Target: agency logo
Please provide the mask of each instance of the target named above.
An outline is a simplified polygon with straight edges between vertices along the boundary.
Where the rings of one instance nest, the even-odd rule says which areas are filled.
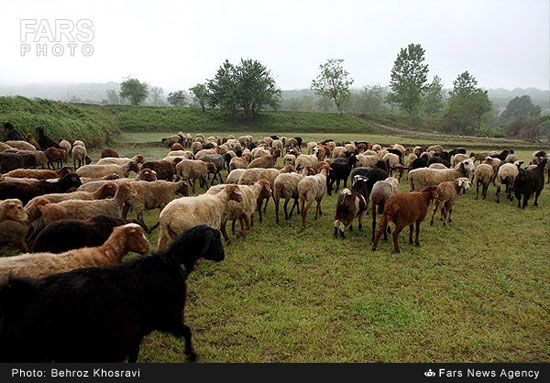
[[[57,19],[53,20],[45,19],[20,19],[20,56],[49,57],[73,56],[89,57],[93,55],[94,51],[93,39],[94,39],[93,21],[88,19],[70,20],[72,19]]]
[[[424,375],[427,377],[433,377],[437,374],[435,372],[430,369],[428,371],[424,372]]]

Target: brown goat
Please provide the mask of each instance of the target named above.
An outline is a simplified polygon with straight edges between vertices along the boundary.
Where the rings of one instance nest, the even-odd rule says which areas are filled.
[[[396,226],[393,234],[394,249],[396,253],[400,253],[398,238],[401,231],[408,225],[410,230],[409,237],[409,243],[412,244],[413,238],[414,225],[416,225],[416,230],[415,245],[420,246],[419,238],[420,224],[424,219],[431,201],[434,199],[441,199],[443,196],[440,186],[425,186],[420,192],[399,193],[391,196],[386,202],[373,245],[372,250],[375,251],[379,240],[381,236],[386,230],[389,223],[393,222]]]

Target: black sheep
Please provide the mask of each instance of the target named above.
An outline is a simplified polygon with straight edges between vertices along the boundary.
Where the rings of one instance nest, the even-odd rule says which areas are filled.
[[[538,206],[538,198],[544,187],[544,168],[547,162],[547,159],[543,159],[537,166],[536,168],[531,170],[519,169],[519,172],[514,181],[513,189],[515,197],[518,199],[518,208],[526,208],[529,200],[532,194],[535,194],[534,206]],[[523,194],[523,205],[521,205],[521,198]]]
[[[399,150],[389,148],[391,149],[387,149],[388,152],[393,154],[397,155],[399,159],[399,162],[402,166],[403,164],[403,153]]]
[[[224,252],[219,231],[205,225],[194,227],[180,236],[165,250],[156,254],[143,256],[109,267],[80,269],[50,276],[38,281],[12,278],[0,290],[0,362],[120,362],[126,359],[133,363],[137,360],[142,339],[156,329],[185,339],[185,355],[192,360],[196,358],[191,342],[191,329],[183,323],[183,314],[186,298],[186,278],[195,269],[202,258],[217,261],[224,260]]]
[[[453,149],[448,152],[451,157],[457,154],[466,154],[466,149],[463,147],[458,147]]]
[[[303,141],[302,137],[296,136],[298,137],[294,137],[294,138],[297,142],[298,143],[298,147],[301,147],[303,142]]]
[[[336,190],[338,190],[340,186],[340,180],[344,180],[344,188],[348,187],[347,186],[347,179],[349,176],[353,167],[358,161],[355,155],[351,155],[350,157],[346,158],[335,158],[330,165],[330,171],[328,176],[326,180],[327,190],[328,195],[331,195],[334,182],[336,182]]]
[[[55,193],[64,193],[69,189],[75,187],[77,188],[82,185],[80,178],[76,173],[69,173],[64,176],[55,182],[43,181],[39,181],[31,183],[4,181],[0,182],[0,199],[18,198],[24,205],[33,198],[44,194]]]
[[[120,226],[129,223],[137,223],[132,220],[129,220],[99,215],[86,220],[78,220],[72,219],[62,220],[50,223],[39,232],[34,241],[31,247],[31,252],[44,252],[59,253],[83,247],[91,247],[100,246],[105,242],[112,232],[114,227]]]
[[[437,156],[434,156],[428,160],[426,164],[427,164],[428,168],[431,164],[437,163],[441,163],[442,164],[448,168],[450,168],[450,164],[449,161]],[[413,162],[414,164],[414,161]]]
[[[48,148],[51,147],[60,148],[60,147],[57,142],[52,139],[46,135],[45,134],[44,129],[41,127],[37,127],[36,131],[38,135],[38,139],[37,141],[40,146],[42,151],[44,151]]]
[[[8,132],[7,136],[5,141],[11,141],[9,140],[20,141],[26,141],[22,134],[17,130],[15,129],[14,125],[9,122],[5,122],[7,123],[4,123],[4,127]]]
[[[0,172],[5,173],[17,169],[25,167],[25,160],[23,156],[19,154],[14,153],[10,153],[0,152]]]
[[[372,168],[368,167],[360,167],[354,169],[351,175],[352,181],[357,175],[362,176],[367,179],[366,183],[367,201],[369,200],[369,197],[373,187],[376,182],[386,179],[389,176],[387,171],[377,167]]]
[[[510,154],[513,154],[513,150],[511,149],[504,149],[500,154],[494,155],[489,156],[492,158],[497,158],[501,160],[501,161],[505,161],[506,157]]]

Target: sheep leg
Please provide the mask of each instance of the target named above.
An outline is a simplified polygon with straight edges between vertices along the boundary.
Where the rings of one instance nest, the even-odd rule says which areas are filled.
[[[476,198],[474,199],[478,200],[479,192],[479,186],[480,182],[478,180],[476,183]]]
[[[499,203],[500,197],[501,186],[499,185],[497,188],[496,194],[497,198],[497,201],[495,202]]]
[[[338,233],[339,231],[337,226],[334,226],[334,229],[333,238],[336,239],[338,238]]]
[[[380,221],[378,230],[374,239],[372,250],[372,251],[376,251],[377,245],[381,236],[384,231],[384,233],[386,232],[387,224],[387,217],[383,214]]]
[[[437,200],[435,201],[434,201],[432,214],[430,224],[432,227],[434,223],[434,217],[437,211],[439,204]],[[442,216],[443,214],[443,207],[442,209]]]
[[[192,336],[190,328],[186,324],[180,323],[177,328],[173,329],[172,333],[176,336],[184,338],[184,352],[186,356],[188,361],[192,361],[196,360],[197,355],[194,353],[192,345]]]
[[[306,225],[306,221],[307,213],[311,206],[313,202],[314,201],[309,201],[305,202],[304,200],[301,200],[302,221],[302,229],[305,229]]]
[[[410,224],[412,225],[409,225],[409,244],[412,244],[413,243],[413,239],[414,225]]]
[[[363,213],[360,213],[358,216],[358,230],[361,231],[363,227],[362,222],[363,217]]]
[[[540,190],[535,193],[535,197],[534,206],[538,206],[538,199],[540,195],[541,191]]]
[[[373,200],[372,209],[372,234],[371,238],[374,244],[375,237],[376,223],[376,206],[374,201]],[[385,229],[384,232],[385,233],[386,233]]]
[[[421,221],[417,221],[416,224],[416,230],[415,235],[416,233],[415,240],[415,245],[416,247],[420,247],[419,236],[420,227]]]
[[[125,204],[122,212],[122,218],[126,219],[131,207],[127,204]]]
[[[267,209],[268,201],[269,203],[269,198],[266,198],[266,202],[263,209],[263,213],[265,214]],[[261,219],[261,214],[260,217],[260,223],[262,222]]]
[[[448,223],[450,224],[452,222],[451,218],[452,210],[453,212],[452,205],[449,209],[448,218]]]
[[[291,218],[295,208],[297,209],[297,214],[300,214],[299,208],[298,199],[293,199],[293,206],[292,204],[291,210],[289,214],[287,219],[289,219]],[[286,206],[285,209],[286,211]]]
[[[279,199],[278,199],[274,197],[274,201],[276,214],[276,222],[278,225],[279,221]],[[287,200],[285,200],[285,219],[289,219],[287,217],[286,204]]]
[[[483,200],[485,200],[487,195],[488,191],[489,184],[484,184],[483,187]]]
[[[240,232],[241,237],[245,238],[246,236],[249,225],[248,215],[244,215],[240,218],[241,230],[241,234]]]
[[[400,250],[398,238],[400,233],[404,228],[407,225],[401,225],[396,225],[396,227],[392,235],[394,244],[394,252],[396,253],[400,253]]]
[[[226,220],[222,222],[220,226],[220,230],[224,238],[227,242],[228,243],[230,243],[230,239],[228,235],[226,226],[227,222],[227,220]]]
[[[232,223],[232,234],[235,234],[236,224],[236,220],[233,220]],[[242,223],[240,220],[241,227],[242,229]]]
[[[522,208],[525,209],[528,205],[528,201],[531,197],[531,193],[528,193],[524,195],[524,200]]]

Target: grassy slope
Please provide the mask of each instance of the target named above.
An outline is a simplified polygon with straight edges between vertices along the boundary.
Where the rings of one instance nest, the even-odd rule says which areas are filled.
[[[117,132],[116,123],[112,115],[96,107],[79,104],[75,104],[39,99],[29,99],[22,97],[0,97],[0,122],[11,121],[21,133],[31,133],[36,136],[35,129],[38,125],[44,127],[48,135],[54,138],[64,137],[69,140],[82,139],[90,146],[100,145],[108,142],[111,136]]]
[[[382,361],[386,362],[443,361],[451,362],[550,361],[550,329],[547,318],[550,312],[550,262],[544,250],[548,238],[550,195],[547,185],[537,209],[531,205],[523,212],[507,201],[497,206],[491,186],[489,199],[476,201],[472,190],[457,202],[451,227],[443,228],[438,220],[433,228],[425,223],[421,226],[421,248],[408,246],[406,230],[401,236],[402,254],[392,254],[390,243],[381,243],[377,252],[370,252],[370,217],[365,218],[365,231],[349,233],[347,240],[332,240],[332,225],[337,196],[325,197],[323,204],[323,216],[315,222],[310,211],[307,229],[301,233],[297,216],[279,225],[275,224],[273,202],[269,204],[266,221],[260,225],[257,221],[245,240],[238,238],[226,248],[226,260],[218,264],[206,262],[189,279],[189,301],[186,311],[187,322],[193,331],[196,350],[203,362],[252,361],[271,362]],[[182,343],[170,336],[154,333],[144,341],[139,359],[144,362],[182,361]],[[159,148],[139,148],[149,157],[161,158],[167,150]],[[133,155],[137,150],[128,144],[118,148],[123,155]],[[158,218],[158,210],[146,213],[146,222],[152,225]],[[527,159],[531,151],[518,151],[521,159]],[[128,134],[125,139],[139,141],[140,135]],[[154,248],[158,235],[156,231],[149,238]],[[409,189],[405,180],[401,186],[403,192]]]

